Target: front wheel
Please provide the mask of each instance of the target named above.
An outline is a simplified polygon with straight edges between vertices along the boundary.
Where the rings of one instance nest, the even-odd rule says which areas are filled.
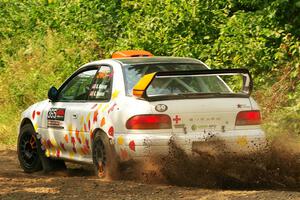
[[[24,172],[29,173],[30,173],[42,170],[42,165],[38,152],[38,145],[37,141],[36,134],[33,128],[30,124],[27,124],[22,127],[21,126],[20,134],[18,138],[17,152],[20,165],[24,171]]]
[[[118,174],[119,174],[118,163],[116,155],[113,147],[110,143],[108,137],[100,132],[99,132],[95,134],[95,136],[93,142],[92,150],[93,154],[93,161],[95,172],[98,177],[102,179],[107,178],[117,178]]]

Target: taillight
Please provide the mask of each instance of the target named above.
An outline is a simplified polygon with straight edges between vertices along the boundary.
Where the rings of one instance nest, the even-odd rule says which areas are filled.
[[[168,115],[160,114],[153,115],[149,114],[150,115],[137,115],[130,118],[126,123],[126,128],[129,129],[171,129],[171,119]]]
[[[260,111],[258,110],[252,110],[250,111],[240,111],[237,115],[235,124],[236,126],[249,125],[257,125],[261,124],[261,118]]]

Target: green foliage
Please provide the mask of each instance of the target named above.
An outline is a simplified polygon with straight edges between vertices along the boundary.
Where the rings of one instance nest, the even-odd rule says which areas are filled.
[[[300,44],[299,40],[300,28],[300,0],[232,0],[228,1],[220,0],[213,1],[193,0],[119,0],[97,1],[70,0],[66,1],[50,0],[30,1],[0,0],[0,99],[2,112],[0,116],[0,133],[4,132],[12,134],[16,130],[17,116],[29,105],[46,97],[47,90],[52,84],[57,86],[79,66],[89,61],[110,57],[111,53],[117,50],[130,49],[143,49],[151,51],[156,55],[185,56],[197,58],[207,63],[213,68],[248,68],[253,74],[255,85],[255,95],[262,106],[268,130],[280,130],[281,124],[288,124],[288,120],[300,120],[295,113],[299,111],[298,100],[300,95],[299,72]],[[15,136],[8,140],[0,138],[0,142],[9,143],[15,142]],[[286,122],[277,118],[279,111],[284,113],[279,116],[285,116]],[[290,130],[295,133],[296,127]]]
[[[268,134],[268,135],[271,139],[281,135],[299,136],[300,134],[300,122],[299,124],[300,118],[300,103],[297,103],[296,105],[279,109],[269,115],[269,118],[266,124],[265,123],[265,128]]]

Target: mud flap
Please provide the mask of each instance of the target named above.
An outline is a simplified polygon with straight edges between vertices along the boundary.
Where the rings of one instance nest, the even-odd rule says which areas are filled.
[[[37,151],[42,164],[43,172],[46,173],[47,173],[54,170],[66,169],[66,165],[65,165],[64,161],[60,160],[53,160],[47,157],[46,158],[45,152],[42,148],[42,145],[40,140],[41,138],[39,134],[35,133],[35,135],[37,139]]]
[[[50,165],[50,160],[46,157],[45,153],[42,149],[41,140],[40,142],[41,136],[39,134],[35,133],[35,137],[37,138],[36,143],[37,141],[37,151],[42,164],[43,172],[48,172],[52,170],[51,163]]]

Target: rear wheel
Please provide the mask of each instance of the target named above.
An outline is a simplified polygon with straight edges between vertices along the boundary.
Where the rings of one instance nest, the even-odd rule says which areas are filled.
[[[113,147],[109,142],[109,141],[108,137],[100,132],[98,132],[95,136],[93,142],[92,150],[93,154],[93,161],[95,172],[96,175],[101,179],[109,177],[110,178],[117,178],[119,171],[117,158]]]
[[[20,133],[18,140],[17,150],[18,154],[18,158],[20,163],[20,165],[24,171],[24,172],[29,173],[35,172],[41,170],[42,166],[40,158],[38,152],[38,145],[37,141],[36,134],[31,124],[26,124],[21,128]]]

